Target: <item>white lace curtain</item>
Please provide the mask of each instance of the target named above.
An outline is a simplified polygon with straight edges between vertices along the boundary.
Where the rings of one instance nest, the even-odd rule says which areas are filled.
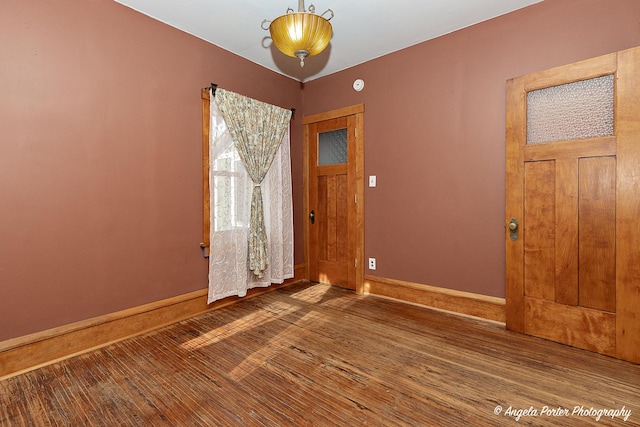
[[[211,118],[210,141],[210,204],[211,219],[209,269],[209,303],[232,295],[245,296],[248,289],[268,286],[272,283],[282,283],[285,279],[293,277],[293,225],[289,136],[289,120],[292,112],[217,88],[216,97],[211,96],[210,104]],[[281,130],[259,130],[262,125],[275,117],[280,123]],[[265,134],[274,135],[278,143],[274,146],[260,141]],[[251,176],[245,165],[247,161],[259,164]],[[230,96],[235,107],[230,108],[226,102]],[[263,227],[258,223],[262,211]],[[235,138],[230,129],[236,125]],[[252,220],[255,228],[250,231]],[[250,251],[255,256],[250,260]],[[246,160],[249,155],[254,160]],[[225,107],[219,108],[224,101]]]

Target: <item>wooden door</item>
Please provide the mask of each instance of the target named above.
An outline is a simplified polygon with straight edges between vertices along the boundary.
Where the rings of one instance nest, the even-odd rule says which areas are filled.
[[[507,84],[506,198],[507,328],[581,348],[640,363],[640,107],[640,47],[509,80]]]
[[[305,130],[305,143],[307,163],[307,212],[309,216],[306,227],[308,278],[312,281],[327,283],[360,291],[364,269],[362,263],[363,186],[362,181],[362,106],[356,107],[304,118]]]

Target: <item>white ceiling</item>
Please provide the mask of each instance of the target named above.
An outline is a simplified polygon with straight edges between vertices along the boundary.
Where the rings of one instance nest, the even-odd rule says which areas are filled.
[[[543,0],[335,0],[313,0],[304,2],[308,10],[310,4],[316,5],[316,13],[321,14],[328,9],[332,9],[335,15],[330,21],[333,27],[333,38],[324,53],[306,59],[304,68],[300,68],[298,59],[285,56],[272,46],[268,31],[261,29],[261,23],[264,19],[273,20],[286,12],[287,8],[298,9],[298,0],[114,0],[140,12],[218,46],[265,67],[300,81],[307,81],[327,75],[407,47],[536,3]]]

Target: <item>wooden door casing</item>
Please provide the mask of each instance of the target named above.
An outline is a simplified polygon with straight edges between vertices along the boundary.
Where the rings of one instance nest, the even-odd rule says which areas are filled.
[[[305,252],[306,278],[312,281],[324,282],[356,290],[359,294],[363,292],[364,271],[362,259],[364,251],[364,198],[363,120],[364,106],[362,104],[303,118],[304,130],[304,203],[306,215],[313,211],[316,217],[313,225],[307,216],[305,227]],[[318,166],[317,138],[319,133],[337,129],[347,129],[348,147],[348,163]]]
[[[507,130],[506,159],[507,185],[506,220],[516,218],[519,222],[519,239],[514,242],[506,232],[507,328],[635,362],[640,363],[640,232],[640,174],[640,126],[638,76],[640,72],[640,47],[509,80],[507,84]],[[526,144],[526,97],[530,91],[598,77],[614,75],[614,136],[533,144]]]

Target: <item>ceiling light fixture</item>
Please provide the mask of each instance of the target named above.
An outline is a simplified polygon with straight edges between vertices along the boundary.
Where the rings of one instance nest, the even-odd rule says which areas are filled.
[[[305,9],[304,0],[299,0],[297,13],[292,8],[288,8],[286,13],[272,21],[264,19],[261,26],[265,30],[269,30],[274,44],[284,54],[292,57],[296,57],[300,59],[300,66],[304,67],[304,59],[308,56],[313,56],[319,54],[327,47],[332,35],[332,27],[329,21],[334,15],[333,11],[329,9],[320,15],[315,14],[315,7],[310,5],[308,13]],[[323,16],[330,12],[329,19]],[[264,25],[270,22],[269,27]]]

